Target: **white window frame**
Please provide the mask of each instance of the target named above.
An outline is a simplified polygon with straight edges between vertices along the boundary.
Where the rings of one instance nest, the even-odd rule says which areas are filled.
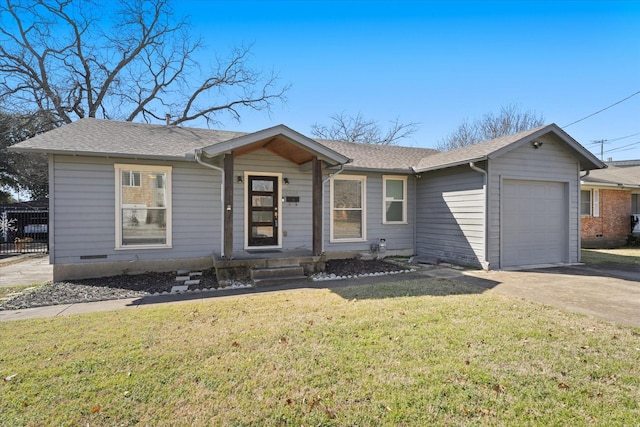
[[[332,178],[331,177],[330,194],[330,242],[334,243],[359,242],[367,242],[366,234],[367,229],[366,222],[367,215],[366,208],[366,176],[354,175],[347,175],[341,174]],[[363,214],[361,216],[362,220],[362,236],[359,238],[334,238],[334,182],[337,180],[344,180],[361,181],[361,208],[359,208]]]
[[[383,175],[383,189],[382,208],[383,224],[407,224],[407,184],[408,180],[406,176]],[[402,210],[402,220],[398,221],[388,221],[387,218],[386,206],[387,198],[386,194],[387,190],[387,181],[393,181],[391,180],[399,181],[403,181],[403,199],[401,200],[403,205]],[[397,202],[400,200],[393,199],[392,202]]]
[[[583,217],[599,217],[599,189],[581,189],[580,192],[581,197],[580,198],[580,215]],[[588,214],[582,213],[582,207],[583,203],[582,196],[582,191],[589,192],[590,196],[589,207],[590,205],[590,211]]]
[[[580,192],[581,197],[580,200],[580,215],[583,217],[599,217],[599,189],[581,189]],[[583,206],[582,193],[584,191],[589,192],[590,196],[589,207],[590,205],[590,212],[587,214],[582,213],[582,204]]]
[[[172,248],[172,166],[167,166],[128,164],[114,164],[115,176],[115,250],[165,249]],[[164,182],[166,201],[166,244],[134,245],[122,245],[122,183],[122,171],[130,170],[144,172],[159,172],[166,173],[166,182]]]

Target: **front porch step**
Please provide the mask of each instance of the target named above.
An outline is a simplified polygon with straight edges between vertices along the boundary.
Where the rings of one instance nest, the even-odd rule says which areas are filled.
[[[308,278],[304,275],[304,270],[302,266],[279,266],[281,267],[259,268],[254,268],[250,269],[250,278],[254,286],[258,287],[265,286],[272,286],[297,281],[303,281]]]

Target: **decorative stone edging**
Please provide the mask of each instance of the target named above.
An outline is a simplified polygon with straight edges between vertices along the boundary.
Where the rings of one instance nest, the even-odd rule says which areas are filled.
[[[319,273],[314,275],[310,277],[310,280],[315,281],[348,280],[346,279],[351,279],[367,277],[372,277],[390,275],[408,273],[418,271],[414,268],[410,268],[412,269],[398,270],[385,272],[367,273],[352,275],[341,276],[334,274]]]
[[[214,288],[192,289],[181,290],[173,291],[166,291],[151,293],[146,293],[145,295],[151,296],[172,295],[188,293],[215,292],[213,291],[231,290],[249,288],[254,287],[250,284],[239,282],[235,282],[223,287]]]

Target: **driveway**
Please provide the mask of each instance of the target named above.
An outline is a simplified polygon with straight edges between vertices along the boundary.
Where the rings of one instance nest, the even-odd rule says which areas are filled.
[[[509,271],[479,271],[465,272],[463,280],[472,282],[495,291],[569,311],[588,315],[630,326],[640,327],[640,266],[616,264],[590,264],[588,265],[562,266],[531,270]]]

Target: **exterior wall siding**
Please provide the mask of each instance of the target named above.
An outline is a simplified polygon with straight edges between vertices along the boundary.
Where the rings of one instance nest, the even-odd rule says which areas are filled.
[[[536,150],[529,144],[523,145],[490,161],[488,170],[489,174],[488,189],[488,259],[491,268],[500,268],[501,234],[500,215],[502,183],[503,179],[530,180],[539,181],[562,182],[568,184],[568,217],[567,221],[568,251],[566,262],[578,262],[580,258],[579,222],[579,164],[577,159],[565,148],[564,143],[555,137],[541,139],[543,146]]]
[[[424,173],[418,183],[417,192],[417,227],[416,240],[417,254],[433,257],[446,261],[467,265],[480,266],[485,256],[484,217],[485,194],[483,189],[484,177],[481,173],[471,170],[468,165],[437,171]]]
[[[631,199],[631,191],[622,189],[613,189],[603,187],[599,189],[599,216],[581,216],[581,231],[582,247],[588,248],[619,247],[625,245],[627,237],[630,231]],[[594,187],[583,187],[582,189],[586,190]]]
[[[53,228],[54,249],[51,258],[53,264],[66,264],[191,258],[211,256],[214,250],[219,250],[221,237],[220,230],[220,174],[191,162],[154,162],[126,159],[108,159],[89,157],[74,157],[57,155],[53,157],[52,186],[51,191],[55,193],[52,219],[54,223]],[[172,175],[173,247],[166,249],[147,249],[115,250],[115,163],[142,164],[172,166]],[[88,256],[93,258],[80,259]]]

